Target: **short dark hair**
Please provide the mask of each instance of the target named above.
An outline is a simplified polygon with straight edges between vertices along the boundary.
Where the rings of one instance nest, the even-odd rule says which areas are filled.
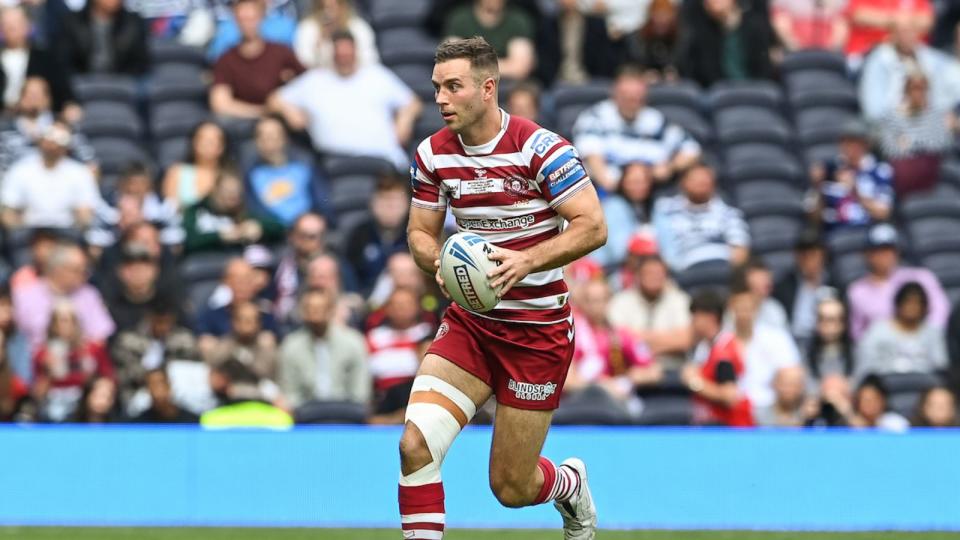
[[[401,176],[395,172],[386,172],[380,175],[375,186],[375,193],[385,192],[389,191],[400,190],[407,192],[409,188],[409,183]]]
[[[531,95],[539,108],[542,92],[541,87],[536,82],[532,81],[522,81],[515,84],[507,93],[508,101],[514,94],[526,93]]]
[[[355,43],[355,38],[353,34],[349,31],[345,29],[340,29],[333,32],[331,36],[331,43],[341,40],[347,40],[351,42],[351,43]]]
[[[927,292],[921,284],[915,281],[910,281],[901,286],[897,291],[894,298],[894,304],[898,309],[909,297],[915,297],[920,300],[925,310],[927,310],[929,306],[929,298]]]
[[[640,65],[633,63],[624,63],[617,68],[615,72],[615,80],[626,77],[639,78],[644,78],[644,70]]]
[[[125,181],[133,177],[140,176],[145,176],[149,178],[151,177],[150,171],[144,163],[139,161],[131,161],[124,166],[121,173],[121,181]]]
[[[697,292],[691,300],[690,307],[691,314],[700,313],[707,313],[715,316],[718,321],[721,321],[727,304],[721,294],[712,289],[708,289]]]
[[[469,61],[475,74],[482,73],[499,81],[499,66],[497,52],[482,36],[475,36],[470,38],[449,38],[440,43],[435,54],[435,63],[440,63],[458,59],[465,59]],[[485,77],[475,76],[475,81],[479,84]]]

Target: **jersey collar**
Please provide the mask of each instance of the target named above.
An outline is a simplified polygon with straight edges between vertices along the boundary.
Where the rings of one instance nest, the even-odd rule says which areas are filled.
[[[465,144],[459,134],[457,136],[462,147],[467,155],[486,155],[491,154],[506,132],[509,121],[509,115],[502,108],[498,108],[501,114],[501,126],[500,130],[495,137],[488,142],[481,145],[471,146]]]

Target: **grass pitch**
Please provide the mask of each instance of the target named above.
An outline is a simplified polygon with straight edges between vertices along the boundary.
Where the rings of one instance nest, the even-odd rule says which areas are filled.
[[[0,527],[0,540],[230,540],[399,540],[401,536],[399,530],[325,529],[277,529],[255,528],[239,529],[217,528],[82,528],[36,527]],[[832,533],[764,532],[719,531],[600,531],[597,535],[598,540],[960,540],[960,533],[908,533],[904,532]],[[445,540],[557,540],[563,537],[559,530],[551,531],[452,530],[446,533]]]

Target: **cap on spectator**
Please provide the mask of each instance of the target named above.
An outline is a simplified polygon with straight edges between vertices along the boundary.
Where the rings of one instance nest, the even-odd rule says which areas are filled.
[[[659,251],[656,239],[649,234],[642,232],[638,232],[631,236],[628,245],[628,251],[631,255],[640,256],[647,256],[658,255]]]
[[[131,243],[125,246],[121,254],[121,261],[125,263],[132,262],[153,262],[154,258],[149,249],[145,246],[139,243]]]
[[[602,266],[595,261],[587,257],[584,257],[572,263],[567,267],[567,274],[570,279],[577,282],[585,282],[603,276],[604,272]]]
[[[897,230],[891,225],[887,223],[881,223],[873,226],[869,229],[867,240],[867,247],[871,249],[891,247],[897,248],[899,236]]]
[[[245,248],[243,255],[243,259],[249,264],[255,268],[260,269],[272,269],[274,262],[272,251],[261,245],[250,245]]]
[[[841,139],[849,139],[868,140],[870,136],[868,127],[864,121],[858,118],[853,118],[844,123],[841,129],[840,136]]]
[[[811,228],[807,228],[802,230],[797,238],[794,248],[798,251],[804,251],[823,248],[824,246],[823,238],[821,234],[817,229]]]

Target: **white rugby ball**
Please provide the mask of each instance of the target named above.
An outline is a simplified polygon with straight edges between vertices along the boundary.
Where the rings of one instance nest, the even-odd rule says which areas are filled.
[[[440,275],[449,294],[456,303],[465,309],[475,312],[486,312],[494,308],[499,302],[497,295],[498,291],[490,286],[490,281],[486,274],[501,263],[488,259],[488,254],[496,250],[495,246],[479,235],[472,233],[456,233],[448,238],[441,248],[440,257]]]

